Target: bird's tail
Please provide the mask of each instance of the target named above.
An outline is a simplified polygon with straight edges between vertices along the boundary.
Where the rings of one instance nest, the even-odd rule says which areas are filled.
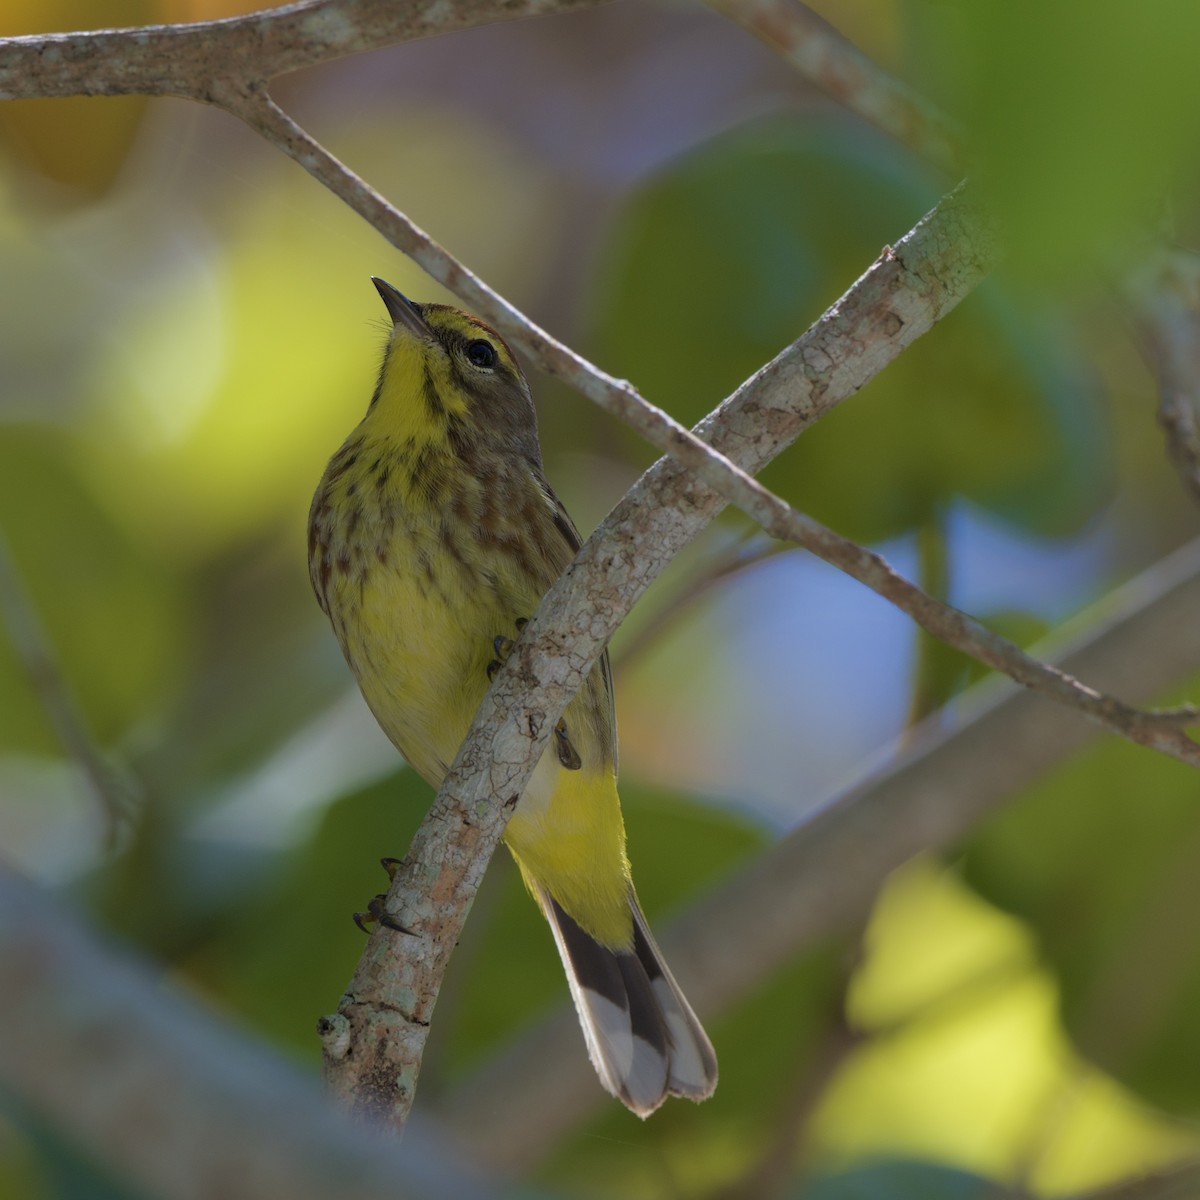
[[[592,1062],[605,1088],[643,1119],[672,1094],[701,1102],[713,1093],[717,1080],[717,1060],[709,1039],[665,963],[632,891],[629,898],[633,919],[633,942],[628,950],[612,950],[589,936],[540,885],[536,895],[551,927],[563,963]]]

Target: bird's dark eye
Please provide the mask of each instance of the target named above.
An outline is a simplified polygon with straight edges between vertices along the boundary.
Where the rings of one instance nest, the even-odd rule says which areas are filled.
[[[494,367],[499,357],[494,346],[486,340],[480,339],[471,342],[467,345],[465,351],[467,359],[476,367],[488,369]]]

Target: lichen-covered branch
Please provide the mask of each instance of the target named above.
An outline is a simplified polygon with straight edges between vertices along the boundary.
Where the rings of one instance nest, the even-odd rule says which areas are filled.
[[[1165,438],[1167,452],[1191,498],[1200,504],[1200,255],[1180,248],[1164,248],[1154,252],[1140,271],[1129,275],[1124,292],[1133,309],[1142,340],[1143,354],[1156,378],[1158,389],[1158,419]]]
[[[699,1013],[711,1019],[751,995],[789,960],[859,922],[888,873],[920,851],[952,847],[984,817],[1095,741],[1101,731],[1071,708],[1004,680],[986,680],[958,704],[948,726],[939,720],[906,742],[905,752],[870,772],[723,884],[706,893],[659,940]],[[527,1171],[604,1103],[582,1054],[573,1055],[580,1041],[575,1015],[565,1008],[527,1032],[442,1099],[438,1112],[484,1165],[503,1172]],[[1200,542],[1193,542],[1118,589],[1042,650],[1068,673],[1098,680],[1106,688],[1139,702],[1150,702],[1200,669]],[[725,968],[730,945],[737,945],[737,972]]]
[[[449,0],[440,4],[422,0],[305,0],[219,20],[118,29],[0,38],[0,100],[115,94],[168,95],[219,103],[219,97],[227,88],[262,84],[286,73],[360,52],[494,22],[541,15],[594,5],[598,0]]]
[[[707,0],[711,7],[744,27],[776,51],[804,77],[850,111],[864,118],[955,180],[964,174],[963,131],[932,103],[881,68],[815,12],[796,0]]]

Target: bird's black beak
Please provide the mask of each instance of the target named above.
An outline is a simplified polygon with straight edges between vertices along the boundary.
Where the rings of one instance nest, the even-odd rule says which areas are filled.
[[[377,277],[372,277],[372,281],[379,293],[395,325],[403,326],[418,337],[427,338],[432,336],[432,332],[421,314],[420,307],[406,297],[392,285]]]

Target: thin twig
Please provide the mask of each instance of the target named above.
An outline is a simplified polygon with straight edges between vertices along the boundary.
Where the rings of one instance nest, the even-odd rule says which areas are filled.
[[[748,538],[739,539],[737,543],[706,561],[701,569],[680,583],[675,593],[656,608],[651,616],[643,622],[631,636],[627,636],[612,657],[613,670],[619,675],[629,670],[666,630],[676,623],[682,615],[705,597],[720,584],[781,554],[791,551],[792,547],[765,538],[756,530],[759,539],[752,548],[747,546]]]
[[[485,24],[595,6],[600,0],[464,0],[430,3],[426,0],[304,0],[239,16],[198,22],[0,38],[0,100],[95,95],[171,95],[209,103],[231,81],[259,85],[286,73],[358,53]]]
[[[911,615],[929,632],[1024,684],[1071,703],[1108,728],[1200,767],[1200,750],[1178,727],[1197,719],[1191,709],[1169,714],[1145,714],[1085,686],[1038,662],[959,611],[936,601],[896,575],[882,558],[848,541],[786,505],[717,449],[641,397],[631,385],[608,376],[525,317],[320,146],[262,92],[249,92],[222,102],[297,161],[356,210],[443,285],[469,301],[474,309],[518,334],[541,368],[564,379],[607,411],[619,417],[774,536],[797,543],[868,585]],[[905,332],[904,322],[893,311],[891,328],[874,327],[869,332],[877,350]],[[881,262],[902,262],[908,237],[885,252]],[[784,365],[787,351],[754,378]],[[778,453],[786,442],[776,436],[770,455]]]
[[[95,802],[102,824],[105,845],[110,851],[116,848],[123,825],[131,818],[134,807],[133,793],[100,749],[66,679],[33,602],[24,585],[4,535],[0,531],[0,620],[24,673],[67,757],[77,766]]]
[[[559,378],[641,434],[648,442],[687,468],[696,477],[763,527],[773,512],[770,493],[736,463],[640,395],[628,382],[613,378],[538,326],[434,241],[378,193],[325,150],[259,88],[223,91],[215,102],[243,120],[296,161],[355,210],[442,285],[466,301],[473,311],[497,324],[515,339],[541,369]],[[886,330],[873,330],[874,338],[902,339],[902,322]],[[899,255],[899,246],[884,255]],[[783,448],[777,440],[772,455]]]
[[[905,612],[923,629],[941,641],[973,657],[1028,688],[1073,707],[1101,727],[1195,767],[1200,767],[1200,745],[1186,734],[1184,727],[1200,723],[1200,710],[1191,704],[1160,711],[1142,710],[1084,684],[1067,673],[1034,658],[969,615],[933,597],[895,572],[880,554],[857,545],[771,495],[769,503],[774,512],[762,526],[774,536],[794,542],[858,580]]]
[[[1129,277],[1125,290],[1136,315],[1144,358],[1156,377],[1159,392],[1158,419],[1165,437],[1167,452],[1191,498],[1200,504],[1200,433],[1198,411],[1200,404],[1200,257],[1193,252],[1174,248],[1155,251],[1142,270]]]
[[[1095,741],[1099,730],[1072,711],[1010,682],[993,679],[979,684],[956,705],[953,724],[928,730],[896,758],[889,748],[877,766],[725,883],[702,896],[659,940],[700,1015],[716,1016],[741,1001],[798,954],[854,925],[886,875],[918,852],[956,845],[981,819]],[[453,1090],[441,1111],[459,1138],[488,1167],[503,1172],[527,1171],[603,1102],[579,1049],[578,1025],[568,1008],[516,1039],[486,1066]],[[1102,679],[1114,692],[1149,700],[1200,669],[1200,541],[1183,548],[1108,596],[1045,651],[1072,673]],[[738,971],[728,971],[729,947],[737,946]]]
[[[966,172],[962,129],[924,97],[882,69],[812,10],[795,0],[707,0],[712,8],[738,23],[772,47],[806,79],[849,110],[864,118],[955,180]]]
[[[678,500],[694,506],[686,520],[678,510],[668,516],[690,528],[681,545],[728,499],[774,534],[795,540],[862,580],[912,614],[923,626],[1024,683],[1071,704],[1107,727],[1193,763],[1197,748],[1177,727],[1193,713],[1143,714],[1033,660],[957,611],[938,604],[893,573],[884,560],[819,526],[766,491],[735,463],[644,401],[630,386],[607,376],[529,322],[324,151],[265,95],[263,67],[235,79],[228,46],[219,61],[197,62],[203,82],[158,76],[108,90],[160,90],[212,102],[243,118],[332,188],[437,278],[505,329],[514,329],[535,360],[632,425],[714,491],[697,505],[694,481],[678,484]],[[437,954],[422,946],[406,958],[431,970],[415,974],[427,986],[404,990],[416,1003],[398,1009],[409,1036],[386,1035],[406,1052],[373,1075],[374,1094],[364,1107],[396,1117],[409,1104],[424,1035],[420,1012],[431,1010],[445,958],[503,824],[504,810],[515,803],[545,742],[550,727],[617,623],[671,553],[628,559],[639,538],[624,542],[610,534],[590,542],[572,572],[590,586],[572,614],[556,613],[551,602],[529,626],[482,708],[431,815],[414,846],[410,870],[399,875],[392,900],[418,908]],[[873,285],[894,266],[896,293],[872,315],[885,322],[861,329],[854,351],[804,338],[740,388],[738,395],[756,393],[765,404],[755,414],[757,444],[739,446],[738,462],[776,454],[805,421],[861,385],[972,287],[995,252],[994,232],[961,202],[956,212],[962,222],[949,246],[941,246],[951,279],[925,273],[905,258],[912,236],[883,254]],[[799,365],[805,377],[800,402],[774,407]],[[830,394],[829,380],[840,362],[859,373],[849,390]],[[412,880],[423,872],[440,878],[439,906],[430,905],[428,876],[414,895]],[[817,326],[825,337],[838,336],[839,305]],[[35,53],[61,59],[64,47],[39,38]],[[476,830],[457,840],[432,832],[439,824]],[[324,6],[302,5],[286,11],[303,22]],[[606,565],[616,595],[604,596],[600,580]],[[906,298],[917,311],[913,326],[900,313]],[[319,36],[317,57],[333,57]],[[488,754],[480,730],[494,730]],[[296,58],[278,60],[279,69],[294,69]],[[104,40],[98,37],[78,58],[84,59]],[[179,31],[157,29],[152,36],[177,37]],[[210,28],[214,45],[229,35]],[[791,434],[770,419],[781,413]],[[342,1054],[362,1066],[369,1056]],[[340,1028],[330,1044],[345,1045]],[[597,552],[611,557],[597,567]],[[711,510],[692,520],[702,506]]]

